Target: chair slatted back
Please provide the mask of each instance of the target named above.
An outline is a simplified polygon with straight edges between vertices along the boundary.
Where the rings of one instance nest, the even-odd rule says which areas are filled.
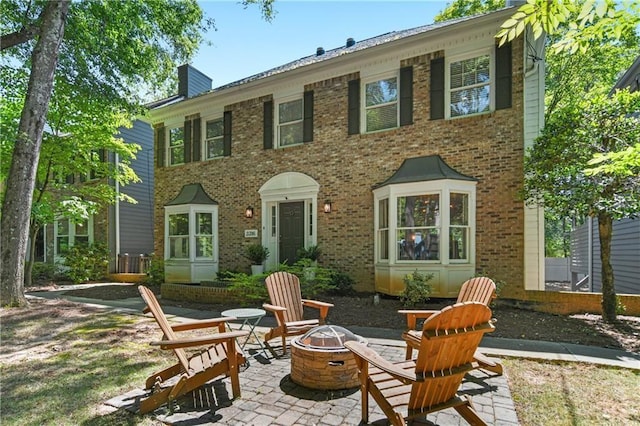
[[[424,381],[415,383],[412,387],[408,410],[419,410],[423,408],[429,408],[447,401],[454,397],[460,386],[464,375],[470,370],[474,355],[485,332],[492,331],[494,326],[490,324],[491,310],[485,305],[478,302],[465,302],[446,307],[428,319],[424,324],[415,372],[417,377],[424,377]]]
[[[147,306],[147,310],[151,312],[163,333],[164,337],[163,340],[177,340],[176,335],[169,323],[153,292],[148,288],[144,286],[138,286],[138,289]],[[173,350],[185,372],[189,372],[189,361],[186,352],[181,348],[177,348]]]
[[[271,274],[266,278],[266,284],[268,292],[272,305],[280,306],[287,309],[284,315],[285,322],[290,322],[303,320],[303,309],[300,285],[299,280],[297,276],[288,272],[279,271]]]
[[[485,305],[489,305],[489,304],[495,296],[496,286],[494,281],[487,277],[476,277],[465,281],[461,287],[457,300],[457,303],[472,301],[483,303]]]

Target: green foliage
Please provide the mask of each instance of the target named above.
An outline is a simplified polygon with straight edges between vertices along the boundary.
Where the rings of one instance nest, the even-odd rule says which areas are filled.
[[[309,259],[313,261],[317,261],[319,258],[321,254],[321,250],[318,245],[312,245],[307,248],[303,248],[299,249],[297,254],[299,259]]]
[[[260,265],[264,263],[270,254],[268,248],[259,244],[252,244],[245,247],[244,256],[248,259],[255,265]]]
[[[356,292],[353,287],[355,282],[349,275],[345,273],[340,271],[332,270],[330,274],[331,280],[330,285],[334,288],[329,291],[329,294],[344,296],[352,295]]]
[[[618,315],[622,315],[626,313],[626,307],[622,302],[622,300],[619,295],[616,295],[616,314]]]
[[[403,279],[405,287],[400,296],[400,300],[405,307],[409,307],[414,306],[419,303],[423,303],[429,300],[432,289],[429,281],[435,276],[432,274],[421,274],[417,269],[413,273],[405,275]]]
[[[71,246],[65,254],[64,266],[70,267],[66,273],[71,280],[75,283],[98,280],[104,278],[107,272],[109,261],[109,250],[106,244],[99,242],[93,244],[87,245],[82,244]]]
[[[309,259],[300,259],[292,265],[281,264],[278,270],[287,271],[299,277],[302,296],[306,298],[312,298],[320,294],[326,294],[334,290],[332,282],[332,270],[327,268],[316,265]]]
[[[447,7],[434,17],[434,22],[442,22],[453,19],[480,14],[496,10],[505,7],[506,1],[504,0],[454,0],[453,2],[447,3]]]
[[[269,299],[268,293],[265,284],[265,280],[269,273],[254,275],[249,275],[241,272],[235,273],[229,272],[227,279],[230,283],[229,290],[240,293],[243,295],[242,299],[247,306],[250,305],[261,304],[268,301]]]
[[[142,281],[146,284],[151,285],[162,285],[165,281],[165,268],[164,259],[161,257],[155,255],[151,257],[148,271],[144,280]]]
[[[59,272],[59,268],[56,264],[43,262],[34,262],[33,266],[32,275],[32,279],[39,281],[50,281],[54,279],[58,276]]]

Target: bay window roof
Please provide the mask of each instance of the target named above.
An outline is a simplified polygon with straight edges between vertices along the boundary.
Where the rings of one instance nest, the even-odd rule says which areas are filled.
[[[374,189],[389,185],[415,182],[441,180],[448,179],[452,180],[473,181],[478,181],[478,179],[458,172],[445,163],[439,155],[432,155],[405,159],[402,164],[394,174],[383,182],[374,186]]]
[[[190,184],[184,185],[179,194],[172,200],[168,202],[165,206],[186,205],[190,204],[209,205],[216,205],[219,203],[212,199],[204,190],[200,183],[194,183]]]

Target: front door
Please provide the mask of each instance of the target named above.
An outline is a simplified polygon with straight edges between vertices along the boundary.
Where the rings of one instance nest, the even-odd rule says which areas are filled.
[[[279,263],[293,264],[297,259],[297,253],[299,249],[304,247],[304,202],[294,202],[280,203],[279,208],[279,228],[280,232],[279,239]]]

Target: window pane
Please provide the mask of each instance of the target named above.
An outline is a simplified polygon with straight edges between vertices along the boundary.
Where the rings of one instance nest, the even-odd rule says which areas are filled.
[[[170,148],[171,162],[171,164],[179,164],[184,163],[184,148],[183,146],[180,146],[176,147]]]
[[[209,258],[213,256],[213,246],[212,237],[208,236],[200,236],[196,238],[196,257],[209,257]]]
[[[76,235],[74,239],[74,244],[75,246],[80,245],[87,245],[88,247],[89,241],[89,240],[88,236],[78,236]]]
[[[223,135],[223,131],[224,127],[223,123],[223,119],[215,119],[217,120],[207,121],[206,128],[206,138],[208,139],[218,137]]]
[[[366,105],[367,107],[386,103],[395,102],[397,101],[397,78],[390,78],[366,84],[365,88],[366,94]]]
[[[399,197],[397,198],[398,208],[398,227],[429,226],[440,226],[439,213],[439,194],[428,194],[426,195]]]
[[[397,127],[397,104],[392,104],[379,107],[367,109],[366,114],[367,131],[375,131]]]
[[[379,201],[379,228],[388,228],[389,224],[388,219],[388,207],[389,201],[388,199],[384,199]]]
[[[224,155],[224,143],[223,138],[219,138],[211,139],[207,140],[207,158],[209,159],[217,157],[220,157]]]
[[[453,225],[465,225],[465,226],[469,224],[468,217],[468,194],[454,193],[450,193],[450,224]]]
[[[57,231],[58,235],[68,235],[69,233],[69,220],[67,219],[59,219],[57,222]]]
[[[183,127],[180,127],[176,128],[170,129],[170,146],[175,146],[182,145],[184,144],[184,142]]]
[[[170,253],[170,258],[189,258],[188,245],[188,235],[183,237],[169,237]]]
[[[389,257],[389,232],[386,228],[385,230],[381,230],[379,234],[379,255],[380,259],[387,260]]]
[[[490,102],[490,85],[477,87],[459,90],[460,91],[451,92],[451,101],[450,108],[451,116],[453,117],[484,112],[489,110]]]
[[[56,241],[56,250],[57,254],[62,254],[66,252],[68,250],[69,246],[69,237],[65,236],[63,237],[58,237]]]
[[[196,213],[196,230],[197,234],[212,235],[212,213]]]
[[[188,235],[189,231],[189,216],[187,212],[183,214],[177,214],[169,216],[169,236],[184,235]]]
[[[295,144],[302,143],[303,139],[303,122],[298,122],[293,124],[285,125],[280,126],[280,135],[279,146],[286,146]]]
[[[279,124],[286,123],[293,121],[302,120],[303,116],[303,102],[301,98],[297,100],[283,103],[279,104]]]
[[[80,222],[75,224],[75,231],[76,239],[77,241],[77,236],[82,235],[88,235],[88,220],[84,220]]]
[[[468,228],[464,227],[451,227],[450,230],[450,248],[449,259],[467,259],[468,235]]]
[[[398,251],[397,260],[439,260],[439,233],[437,229],[403,229],[397,231]]]

